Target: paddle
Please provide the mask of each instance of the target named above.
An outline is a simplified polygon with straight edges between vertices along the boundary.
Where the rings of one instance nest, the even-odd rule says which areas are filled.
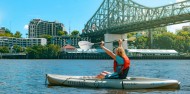
[[[79,41],[78,44],[81,49],[86,50],[90,49],[93,45],[96,45],[101,43],[102,42],[93,43],[86,41]],[[105,43],[109,43],[116,42],[118,40],[113,40],[115,41],[103,42]],[[128,39],[126,39],[121,40],[124,41]]]

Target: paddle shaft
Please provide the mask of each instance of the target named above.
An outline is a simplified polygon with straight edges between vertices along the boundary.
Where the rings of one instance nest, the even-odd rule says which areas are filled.
[[[103,42],[105,43],[109,43],[116,42],[118,40],[113,40],[115,41]],[[96,42],[98,43],[93,43],[96,44],[101,44],[101,42]],[[123,41],[127,40],[125,39],[121,40]]]
[[[102,42],[98,42],[96,43],[91,43],[90,44],[94,45],[98,45],[96,44],[100,45],[101,43]],[[89,44],[90,43],[84,43],[84,44],[79,45],[81,46],[89,46]],[[118,40],[113,40],[115,41],[103,42],[106,43],[112,43],[117,41]],[[126,39],[121,40],[124,41],[128,39]]]

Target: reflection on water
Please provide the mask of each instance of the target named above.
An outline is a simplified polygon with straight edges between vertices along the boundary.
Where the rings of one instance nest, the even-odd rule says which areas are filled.
[[[190,70],[189,68],[190,64],[190,60],[131,60],[131,67],[129,72],[129,76],[136,77],[134,76],[143,77],[152,77],[157,78],[172,79],[179,80],[181,83],[181,89],[179,90],[131,90],[111,89],[89,88],[83,88],[69,87],[57,86],[47,87],[45,84],[45,74],[49,73],[50,74],[77,75],[89,76],[96,75],[102,71],[106,70],[108,71],[112,71],[112,64],[113,66],[112,60],[0,60],[0,94],[11,93],[18,94],[29,94],[27,93],[37,94],[41,93],[42,94],[56,94],[65,93],[70,94],[68,93],[77,94],[75,93],[89,94],[93,93],[94,94],[103,94],[101,93],[108,94],[139,94],[143,93],[150,94],[154,93],[155,94],[161,94],[159,93],[166,94],[177,94],[175,93],[181,94],[190,94],[190,72],[189,74]]]

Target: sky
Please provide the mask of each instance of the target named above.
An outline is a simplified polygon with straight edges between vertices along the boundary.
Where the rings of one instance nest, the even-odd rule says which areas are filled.
[[[27,28],[29,23],[32,19],[39,18],[45,21],[52,21],[50,22],[57,21],[63,23],[67,31],[69,31],[69,27],[70,27],[70,31],[77,30],[81,32],[84,27],[84,25],[93,15],[99,7],[103,0],[1,0],[0,5],[0,27],[5,27],[9,29],[14,33],[19,30],[23,35],[22,37],[26,37],[26,33],[28,33],[28,29]],[[176,2],[185,1],[183,0],[132,0],[143,5],[150,7],[156,7],[174,3]],[[179,29],[184,25],[190,25],[189,23],[184,23],[186,24],[181,24],[173,26],[167,26],[168,30],[173,32],[176,30],[174,29]]]

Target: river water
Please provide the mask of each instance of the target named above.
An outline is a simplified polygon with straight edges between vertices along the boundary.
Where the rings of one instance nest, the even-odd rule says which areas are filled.
[[[113,60],[0,60],[0,94],[81,94],[136,94],[143,94],[141,93],[148,94],[190,94],[190,60],[131,60],[131,66],[128,77],[129,76],[134,77],[138,76],[139,77],[149,77],[169,79],[173,79],[177,80],[181,82],[181,89],[179,90],[133,90],[111,89],[105,89],[83,88],[69,87],[57,86],[53,86],[49,87],[45,85],[45,74],[55,74],[83,76],[90,76],[99,74],[100,72],[105,70],[110,71],[112,71]]]

